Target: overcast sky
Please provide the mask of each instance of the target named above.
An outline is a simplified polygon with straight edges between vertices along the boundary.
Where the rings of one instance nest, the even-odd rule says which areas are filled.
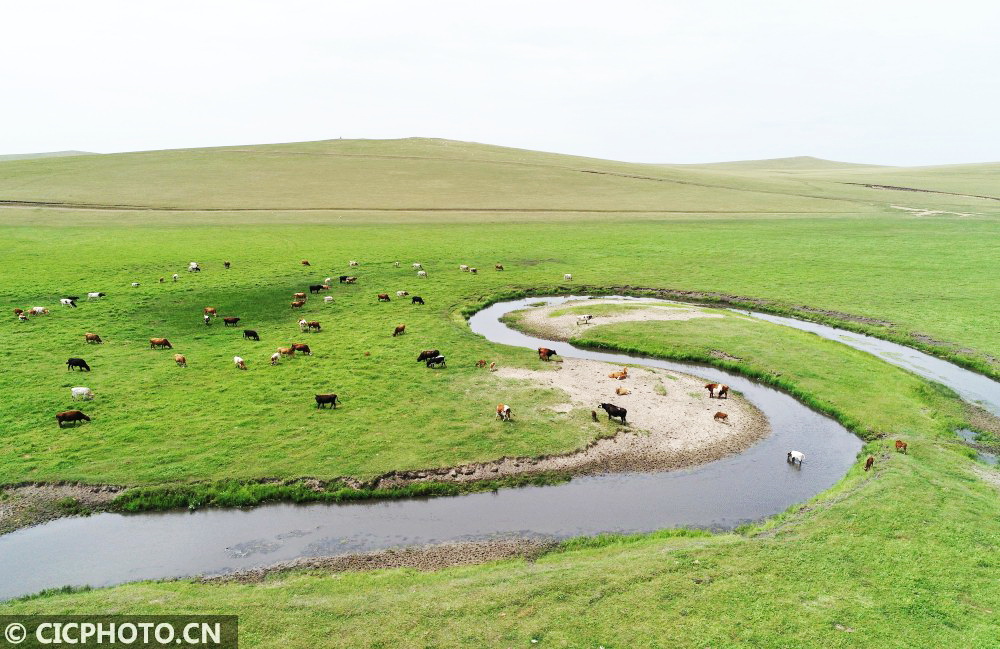
[[[521,1],[295,1],[211,0],[158,2],[30,0],[3,4],[0,38],[0,154],[75,149],[102,152],[345,138],[439,137],[631,161],[682,163],[808,155],[840,160],[892,164],[936,164],[1000,160],[1000,1],[805,0]]]

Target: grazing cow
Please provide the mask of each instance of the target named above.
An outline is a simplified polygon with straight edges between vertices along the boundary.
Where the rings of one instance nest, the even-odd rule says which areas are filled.
[[[212,322],[211,323],[211,318],[212,317],[207,314],[206,313],[203,317],[204,324],[207,326],[211,326]]]
[[[280,358],[281,354],[278,352],[276,352],[271,355],[270,360],[272,366],[278,365],[279,363]]]
[[[470,267],[468,271],[472,274],[477,274],[478,270],[478,269],[474,267]]]
[[[390,300],[390,296],[385,293],[381,293],[377,295],[377,300],[380,302],[389,302]]]
[[[347,283],[352,284],[356,283],[356,282],[358,278],[355,276],[349,276],[344,280],[346,284]]]
[[[404,297],[409,295],[408,291],[402,290],[396,292],[397,297]]]
[[[305,331],[307,323],[307,321],[303,319],[300,319],[297,323],[300,329],[300,331]]]
[[[489,368],[490,372],[495,372],[497,371],[497,367],[495,362],[491,362]]]
[[[41,315],[45,315],[49,314],[49,310],[46,308],[38,306],[33,307],[27,311],[28,314],[36,316]]]
[[[312,355],[309,345],[300,343],[292,343],[291,347],[295,352],[299,352],[306,355]]]
[[[436,357],[440,355],[440,351],[436,349],[429,350],[425,350],[420,353],[417,358],[417,362],[421,362]]]
[[[728,422],[728,417],[727,413],[722,412],[718,410],[714,416],[714,420],[718,422],[722,422],[724,423]]]
[[[395,261],[394,263],[394,267],[398,268],[400,267],[400,263],[399,261]]]
[[[592,421],[594,422],[598,422],[598,416],[595,410],[593,410],[591,411]]]
[[[204,307],[203,312],[206,315],[217,317],[217,312],[216,308],[212,307]]]
[[[461,264],[459,267],[461,271],[467,271],[469,270],[469,266],[465,264]]]
[[[710,383],[703,386],[708,390],[710,398],[716,397],[717,398],[728,398],[729,386],[722,384],[714,383]]]
[[[232,326],[236,326],[241,319],[242,318],[236,317],[224,317],[223,319],[225,327]]]
[[[870,469],[871,469],[874,463],[875,459],[873,456],[868,456],[865,463],[864,469],[866,472]]]
[[[172,275],[172,278],[174,282],[178,281],[179,277],[179,275],[175,273],[175,274]]]
[[[138,282],[132,282],[131,285],[133,287],[139,287],[140,285],[140,283]]]
[[[315,400],[318,408],[322,408],[324,404],[330,404],[331,408],[336,409],[337,399],[337,394],[315,394]]]
[[[357,261],[353,260],[350,261],[349,262],[349,266],[352,267],[357,267],[360,265],[359,264]]]
[[[895,449],[897,452],[901,451],[905,454],[907,454],[907,443],[901,440],[895,440]]]
[[[326,287],[322,284],[318,284],[320,285],[310,285],[309,288],[310,293],[317,294],[324,290],[325,288]]]
[[[298,292],[293,294],[293,299],[298,300],[304,301],[308,298],[305,292]]]
[[[620,396],[624,396],[630,394],[629,390],[623,387],[620,386],[615,389],[616,394]]]
[[[176,364],[180,367],[187,367],[187,361],[185,356],[181,354],[175,354],[174,357]]]
[[[786,461],[794,465],[797,461],[800,467],[804,458],[804,454],[799,451],[792,450],[788,452],[786,457]]]
[[[548,361],[553,355],[557,355],[557,352],[553,349],[543,347],[537,349],[540,360]]]
[[[333,302],[334,300],[335,299],[331,296],[325,296],[324,298],[324,302],[328,304]]]
[[[278,347],[277,352],[281,355],[290,357],[294,356],[295,350],[293,347]]]
[[[474,365],[478,368],[485,368],[487,365],[487,361],[483,359],[479,359]]]
[[[608,377],[613,379],[622,380],[628,378],[628,371],[627,367],[623,367],[621,371],[609,373]]]
[[[392,336],[395,337],[401,335],[405,333],[405,324],[401,324],[397,326],[394,329]]]
[[[300,308],[304,306],[305,302],[306,301],[301,301],[297,300],[290,303],[291,308]]]
[[[94,392],[88,387],[71,387],[71,400],[93,400],[94,396]]]
[[[626,424],[627,409],[608,403],[602,403],[598,406],[606,411],[610,421],[612,417],[620,417],[622,424]]]
[[[74,300],[69,298],[61,298],[60,301],[61,305],[65,306],[70,307],[76,308],[77,305],[76,305]]]
[[[438,355],[426,361],[426,367],[431,368],[437,366],[446,367],[446,357],[442,355]]]
[[[28,322],[28,318],[27,315],[22,312],[22,313],[17,314],[17,316],[20,322]]]
[[[234,356],[233,361],[237,369],[247,370],[247,367],[245,361],[242,357],[238,356]]]
[[[82,371],[85,370],[89,372],[91,369],[84,359],[78,358],[69,358],[66,362],[68,372],[74,368],[78,368]]]
[[[24,310],[20,308],[14,308],[13,311],[15,315],[19,316],[23,314],[24,312]]]
[[[259,334],[254,330],[243,330],[243,338],[252,340],[260,342]]]
[[[85,421],[89,422],[92,419],[79,410],[68,410],[56,414],[57,425],[61,428],[63,427],[63,423],[68,422],[72,422],[76,425],[76,422]]]
[[[496,408],[496,418],[502,421],[510,421],[512,416],[512,412],[509,406],[505,404],[498,404]]]
[[[415,304],[424,305],[425,303],[422,297],[420,296],[413,296],[411,299],[411,304]]]
[[[159,278],[159,283],[163,283],[165,282],[165,278],[164,277],[160,277],[162,278]]]
[[[573,278],[572,274],[567,274],[564,274],[564,280],[569,281],[573,279]]]
[[[317,332],[321,331],[321,326],[319,321],[310,321],[306,323],[307,330],[315,331]]]
[[[341,275],[340,277],[339,275],[339,281],[340,283],[344,283],[348,280],[349,276],[345,275]]]
[[[577,317],[577,324],[588,324],[592,320],[594,316],[590,314],[584,314],[586,315],[581,315]]]
[[[310,262],[307,260],[301,260],[301,265],[306,266],[311,266]]]
[[[422,265],[419,263],[413,263],[412,265],[413,269],[418,270],[422,269]]]
[[[92,333],[85,333],[85,342],[88,343],[100,344],[103,342],[101,338],[98,334]]]
[[[224,264],[224,268],[229,269],[231,266],[231,262],[229,261],[224,261],[223,264]]]
[[[151,349],[159,348],[164,349],[172,349],[171,343],[165,338],[150,338],[149,340]]]
[[[427,279],[427,275],[426,271],[421,270],[417,272],[418,279],[419,278]]]
[[[200,267],[197,262],[191,262],[189,263],[188,270],[190,272],[200,272]]]
[[[501,264],[495,264],[495,270],[498,271],[504,271],[504,266]]]
[[[102,292],[90,292],[86,295],[88,300],[98,299],[103,297],[107,295],[106,294]]]

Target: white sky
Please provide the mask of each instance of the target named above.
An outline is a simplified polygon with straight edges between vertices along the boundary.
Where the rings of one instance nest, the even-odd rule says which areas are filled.
[[[893,164],[933,164],[1000,160],[1000,3],[993,0],[759,0],[567,1],[253,1],[30,0],[4,3],[0,18],[0,154],[75,149],[101,152],[344,138],[439,137],[631,161],[696,162],[808,155],[841,160]]]

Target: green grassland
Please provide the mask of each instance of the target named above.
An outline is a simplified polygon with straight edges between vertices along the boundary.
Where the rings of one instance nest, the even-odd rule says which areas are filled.
[[[505,295],[646,287],[711,292],[769,300],[777,310],[810,307],[888,322],[853,325],[918,345],[1000,377],[999,202],[970,197],[867,189],[847,182],[887,184],[986,196],[997,195],[994,165],[906,169],[793,162],[722,166],[637,165],[435,140],[340,141],[0,162],[0,201],[37,201],[39,207],[0,209],[0,252],[5,260],[0,300],[8,308],[0,336],[0,485],[42,480],[153,486],[268,477],[370,477],[388,471],[570,450],[588,442],[592,431],[544,407],[560,397],[474,368],[480,357],[508,366],[540,367],[535,353],[490,344],[469,331],[460,314]],[[715,362],[780,384],[858,431],[878,459],[874,475],[854,468],[842,482],[807,505],[737,534],[690,538],[662,535],[572,544],[533,563],[507,562],[426,573],[403,570],[347,575],[291,574],[256,585],[204,585],[186,581],[129,585],[103,591],[55,595],[1,605],[0,612],[236,612],[248,646],[312,646],[332,636],[340,646],[529,646],[533,637],[543,646],[996,646],[1000,532],[997,493],[949,431],[964,420],[963,408],[948,392],[842,345],[733,315],[720,320],[632,323],[590,329],[583,342]],[[357,286],[334,285],[330,306],[313,297],[302,312],[289,309],[291,293],[341,273],[359,275]],[[89,385],[98,398],[81,406],[94,420],[76,428],[56,429],[53,413],[72,407],[68,387]],[[270,352],[293,341],[310,343],[315,354],[268,366]],[[243,319],[235,330],[201,324],[204,305]],[[449,356],[448,369],[431,371],[414,361],[419,350],[435,347]],[[71,309],[58,306],[58,296],[104,290],[109,297]],[[497,400],[520,405],[515,426],[500,426],[491,413]],[[191,367],[176,368],[170,351],[149,350],[151,336],[167,336]],[[47,305],[52,314],[19,324],[9,308]],[[329,390],[342,395],[341,409],[317,411],[311,395]],[[58,209],[53,203],[148,206],[156,209]],[[85,357],[95,370],[82,375],[65,371],[66,357]],[[968,212],[916,217],[890,205]],[[886,451],[894,435],[912,440],[908,457]],[[322,321],[322,333],[299,333],[298,317]],[[394,297],[398,289],[425,297],[424,308]],[[418,281],[409,263],[422,262],[429,278]],[[242,340],[243,327],[259,331],[261,343]],[[100,333],[105,345],[85,345],[87,331]],[[236,353],[249,360],[248,372],[232,367]],[[183,272],[190,260],[201,261],[204,273]],[[476,276],[457,270],[463,262],[481,268]],[[389,335],[398,323],[407,323],[404,337]],[[380,291],[394,295],[388,305],[375,302]],[[718,360],[714,350],[743,360]]]

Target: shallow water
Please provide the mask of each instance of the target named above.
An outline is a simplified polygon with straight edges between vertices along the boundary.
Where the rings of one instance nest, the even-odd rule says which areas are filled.
[[[741,454],[687,470],[649,474],[616,474],[577,478],[563,485],[512,489],[447,498],[343,504],[273,504],[246,510],[209,510],[128,515],[108,514],[62,519],[0,537],[0,597],[7,598],[65,584],[101,586],[142,579],[224,573],[295,558],[362,552],[400,546],[512,537],[562,538],[606,532],[644,532],[678,525],[725,529],[773,515],[834,485],[854,462],[862,442],[834,421],[815,412],[780,391],[710,367],[620,354],[576,349],[565,343],[536,338],[511,330],[497,320],[503,314],[535,302],[562,303],[573,297],[527,299],[493,305],[470,318],[471,329],[498,343],[534,348],[544,346],[557,349],[562,356],[664,368],[727,383],[764,412],[774,433]],[[806,453],[804,467],[787,465],[784,453],[793,448]],[[956,375],[949,372],[937,379],[961,393],[969,387],[952,385]],[[976,400],[987,406],[993,393],[988,386],[976,392]]]

